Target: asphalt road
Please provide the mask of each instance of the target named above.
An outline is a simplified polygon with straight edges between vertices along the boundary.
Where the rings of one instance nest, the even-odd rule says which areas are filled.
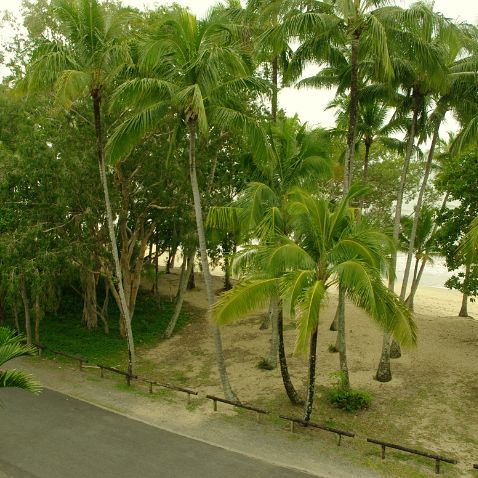
[[[50,390],[45,390],[38,397],[16,389],[0,389],[0,478],[150,478],[202,478],[260,478],[303,478],[311,476],[300,472],[274,466],[246,456],[162,430],[105,410]],[[267,439],[258,432],[257,440]]]

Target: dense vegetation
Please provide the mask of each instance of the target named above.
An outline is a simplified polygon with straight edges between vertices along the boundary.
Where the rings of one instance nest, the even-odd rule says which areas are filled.
[[[296,353],[308,353],[308,389],[304,415],[308,421],[313,406],[318,319],[329,289],[338,289],[339,302],[334,322],[342,381],[336,396],[368,401],[351,390],[347,360],[345,302],[347,298],[366,311],[385,332],[376,378],[385,382],[391,380],[390,357],[400,356],[400,345],[414,345],[417,331],[412,317],[413,299],[425,266],[434,254],[443,254],[455,277],[447,284],[464,292],[464,304],[478,292],[476,243],[470,238],[458,254],[456,250],[477,212],[476,172],[478,129],[478,31],[475,25],[454,22],[433,10],[433,5],[420,1],[405,9],[383,1],[249,0],[244,8],[237,0],[216,6],[201,20],[177,5],[144,12],[97,0],[38,0],[24,3],[24,28],[2,51],[11,72],[0,87],[0,323],[9,320],[26,335],[28,344],[60,335],[65,325],[79,343],[76,352],[109,334],[104,348],[127,347],[129,372],[135,368],[135,344],[174,333],[197,254],[213,319],[211,327],[223,390],[227,398],[236,398],[225,365],[219,325],[240,318],[259,307],[269,307],[272,339],[267,366],[280,366],[287,394],[293,403],[304,403],[289,376],[283,338],[283,320],[298,322]],[[278,91],[284,86],[335,89],[336,128],[311,127],[287,116],[278,103]],[[160,255],[168,253],[167,270],[180,250],[184,257],[174,310],[161,303],[158,287]],[[223,264],[226,293],[216,302],[210,271],[210,262]],[[450,113],[458,120],[461,130],[452,138],[443,138],[443,122]],[[403,283],[396,288],[397,251],[402,249],[407,258]],[[146,275],[153,284],[155,299],[139,290]],[[70,300],[74,289],[82,295],[82,304]],[[403,215],[405,203],[414,204],[413,214]],[[118,321],[112,322],[111,304],[116,304]],[[231,290],[231,274],[241,279]],[[146,307],[154,318],[143,316]],[[312,64],[316,72],[306,78]]]

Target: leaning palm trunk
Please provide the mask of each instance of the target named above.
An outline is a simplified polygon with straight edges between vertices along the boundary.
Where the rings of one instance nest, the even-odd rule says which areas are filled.
[[[92,96],[94,112],[96,139],[97,145],[97,154],[99,166],[100,177],[103,189],[106,209],[108,228],[111,244],[116,276],[118,283],[117,284],[121,307],[121,314],[124,321],[128,351],[128,374],[134,374],[135,352],[133,335],[132,331],[130,313],[125,294],[116,238],[107,180],[103,143],[101,117],[101,93],[98,89],[92,90]]]
[[[179,285],[174,314],[173,315],[164,334],[165,338],[170,338],[175,328],[178,319],[181,312],[185,294],[190,274],[191,274],[194,262],[195,252],[188,256],[184,256],[183,264],[187,264],[187,266],[182,272]]]
[[[358,116],[358,53],[359,47],[360,31],[355,30],[352,35],[351,74],[350,108],[347,138],[347,151],[344,170],[343,187],[343,198],[348,194],[352,182],[355,148],[356,135]],[[340,284],[339,286],[339,296],[337,314],[336,313],[337,321],[336,325],[337,331],[337,343],[336,347],[340,354],[340,367],[343,374],[343,379],[345,383],[350,384],[347,362],[346,347],[345,339],[346,335],[345,328],[345,294],[340,292]],[[331,327],[332,330],[334,324]]]
[[[189,126],[189,160],[190,178],[192,189],[198,237],[202,270],[207,296],[209,308],[214,307],[215,299],[207,254],[207,249],[199,187],[197,179],[196,166],[196,120],[192,119]],[[221,336],[219,328],[215,325],[211,325],[214,342],[215,346],[218,369],[222,385],[223,391],[227,399],[236,401],[238,400],[230,384],[226,368]]]
[[[428,155],[423,179],[415,208],[415,212],[409,241],[409,245],[405,270],[401,290],[400,297],[403,301],[406,295],[412,260],[414,253],[415,242],[422,205],[425,192],[427,186],[433,160],[436,143],[438,139],[439,129],[441,121],[438,121],[435,127],[430,148]]]
[[[410,293],[405,302],[408,308],[413,311],[414,309],[414,299],[425,268],[427,262],[426,258],[423,258],[420,265],[418,272],[412,283],[411,289]]]
[[[405,185],[414,145],[416,127],[418,116],[420,103],[417,95],[415,95],[414,102],[413,116],[410,128],[400,182],[395,211],[393,231],[393,238],[394,244],[398,243],[400,231],[400,223]],[[392,377],[390,367],[390,358],[397,358],[397,351],[400,356],[400,350],[399,345],[394,340],[392,344],[386,343],[390,341],[390,336],[384,332],[384,337],[381,356],[376,375],[377,380],[383,382],[391,381]],[[393,291],[395,282],[395,274],[397,263],[397,251],[393,250],[391,256],[391,272],[388,285],[390,290]],[[394,353],[390,350],[394,348]]]
[[[278,344],[278,349],[279,361],[284,387],[286,391],[288,397],[291,402],[295,405],[303,405],[304,401],[300,397],[295,388],[292,382],[289,374],[286,356],[285,351],[283,329],[283,311],[282,304],[279,304],[279,308],[277,318],[277,330],[279,343]]]
[[[318,333],[316,328],[311,337],[310,341],[309,356],[308,379],[308,386],[307,395],[304,412],[304,421],[309,421],[312,411],[315,389],[316,360],[317,339]]]
[[[337,345],[336,347],[339,353],[340,370],[341,372],[342,380],[341,382],[344,389],[350,389],[350,384],[349,373],[348,369],[346,347],[345,324],[345,291],[341,288],[339,288],[339,298],[338,319],[337,324],[338,328],[337,341]]]
[[[277,366],[277,361],[279,345],[278,325],[279,307],[279,299],[275,294],[271,299],[270,309],[271,325],[271,340],[269,356],[267,360],[269,366],[274,370]]]

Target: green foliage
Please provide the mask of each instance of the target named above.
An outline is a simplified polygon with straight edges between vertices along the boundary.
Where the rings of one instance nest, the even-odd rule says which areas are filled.
[[[338,372],[333,374],[338,380],[332,389],[328,391],[327,398],[330,403],[338,408],[352,413],[360,410],[369,408],[372,401],[370,394],[362,391],[355,391],[346,386],[343,372]]]
[[[19,357],[36,354],[36,348],[25,345],[22,342],[24,338],[22,335],[17,335],[11,330],[5,327],[0,327],[0,367],[9,361]],[[29,391],[36,394],[41,391],[40,385],[36,382],[27,374],[18,370],[13,369],[9,370],[0,370],[0,388],[10,387],[14,387]]]
[[[258,363],[257,366],[258,369],[263,370],[273,370],[274,367],[272,366],[267,358],[262,357]]]
[[[42,322],[41,338],[44,344],[54,349],[74,355],[79,354],[89,360],[92,364],[103,363],[114,365],[126,365],[127,359],[125,344],[125,339],[121,337],[119,331],[118,310],[114,303],[110,300],[109,318],[110,332],[106,336],[101,327],[91,331],[81,325],[82,300],[78,295],[70,291],[64,291],[61,306],[56,314],[47,315]],[[140,290],[134,317],[132,321],[132,328],[135,335],[135,341],[138,346],[148,346],[157,343],[164,333],[174,310],[175,305],[163,300],[159,309],[155,297],[148,292]],[[177,325],[179,330],[191,319],[186,312],[181,312]]]

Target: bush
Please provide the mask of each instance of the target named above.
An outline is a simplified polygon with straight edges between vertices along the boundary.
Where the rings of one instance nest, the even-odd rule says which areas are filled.
[[[273,368],[274,368],[266,358],[261,358],[257,365],[257,368],[263,370],[273,370]]]
[[[341,389],[335,389],[329,391],[328,398],[329,402],[334,405],[338,408],[346,410],[348,412],[355,412],[362,409],[367,409],[371,404],[371,396],[366,392]]]

